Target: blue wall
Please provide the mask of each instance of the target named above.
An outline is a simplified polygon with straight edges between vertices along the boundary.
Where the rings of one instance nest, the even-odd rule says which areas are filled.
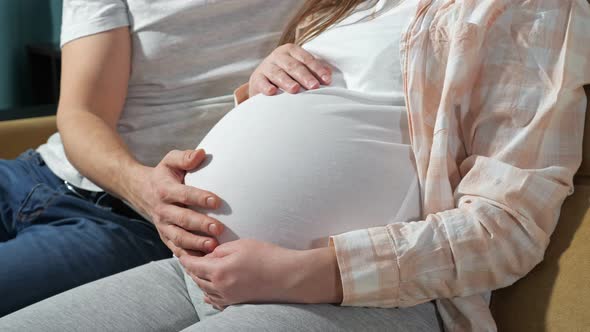
[[[61,20],[61,12],[62,0],[0,0],[0,110],[8,108],[21,106],[30,104],[30,77],[25,50],[25,45],[33,43],[58,43]]]

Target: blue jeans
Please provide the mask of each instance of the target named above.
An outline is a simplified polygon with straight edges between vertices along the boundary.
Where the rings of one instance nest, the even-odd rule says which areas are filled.
[[[144,220],[128,218],[114,213],[109,209],[79,197],[66,188],[65,184],[47,167],[39,154],[33,151],[27,151],[15,160],[0,160],[0,317],[43,299],[83,284],[156,260],[171,257],[171,253],[160,240],[157,232],[153,225]]]

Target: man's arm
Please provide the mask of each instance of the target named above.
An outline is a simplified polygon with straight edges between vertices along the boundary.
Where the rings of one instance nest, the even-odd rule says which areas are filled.
[[[184,254],[186,250],[207,252],[215,248],[216,242],[211,238],[193,235],[190,231],[198,231],[215,236],[220,234],[223,226],[217,221],[182,206],[200,206],[206,208],[218,208],[220,199],[212,193],[182,185],[185,171],[195,168],[205,157],[204,151],[171,151],[156,168],[141,165],[130,153],[115,128],[124,106],[131,69],[131,44],[129,30],[125,27],[81,38],[68,43],[63,47],[61,93],[57,117],[57,122],[68,159],[80,172],[102,188],[126,200],[154,222],[163,240],[177,256]]]
[[[126,198],[133,195],[130,191],[132,177],[129,172],[143,172],[143,168],[130,154],[116,131],[116,126],[124,105],[130,73],[130,36],[127,27],[78,39],[67,44],[63,48],[62,85],[57,117],[58,128],[62,137],[68,159],[80,171],[105,190]]]

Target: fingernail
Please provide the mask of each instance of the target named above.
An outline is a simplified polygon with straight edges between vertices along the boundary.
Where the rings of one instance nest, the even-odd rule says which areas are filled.
[[[210,249],[211,245],[212,244],[210,240],[208,240],[204,242],[204,246],[209,249]]]
[[[319,87],[319,83],[317,81],[313,82],[315,81],[309,81],[308,83],[308,87],[309,85],[311,89],[315,89]]]
[[[193,151],[189,153],[187,157],[187,159],[191,160],[193,157],[195,153],[195,151]]]
[[[213,234],[217,234],[218,228],[215,224],[210,224],[208,228],[210,233]]]
[[[330,81],[330,77],[327,75],[323,75],[322,78],[323,81],[326,82],[326,83]]]
[[[207,206],[210,208],[215,208],[216,206],[216,201],[214,197],[208,197],[206,201]]]

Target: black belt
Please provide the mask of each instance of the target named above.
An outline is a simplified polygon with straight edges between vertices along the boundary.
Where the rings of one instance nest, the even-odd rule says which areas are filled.
[[[147,220],[128,205],[120,199],[106,192],[97,192],[85,190],[74,186],[65,180],[64,185],[71,194],[91,203],[107,209],[116,214],[132,219],[147,221]]]

